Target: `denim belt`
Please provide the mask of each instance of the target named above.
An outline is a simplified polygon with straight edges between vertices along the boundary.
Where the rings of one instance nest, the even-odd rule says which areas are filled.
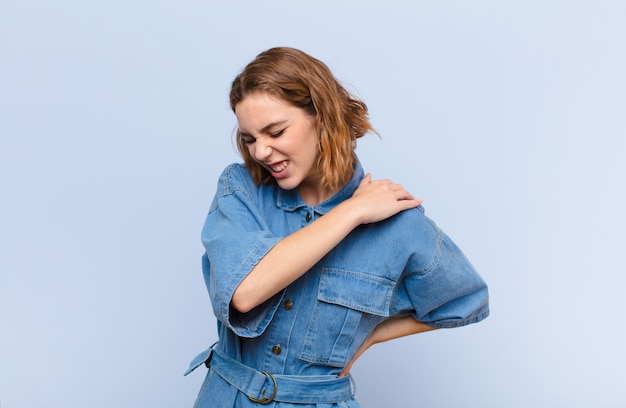
[[[231,385],[248,396],[254,403],[267,404],[273,401],[278,401],[292,403],[335,403],[351,399],[353,395],[350,375],[342,378],[332,375],[305,376],[287,375],[273,375],[269,373],[255,370],[237,361],[213,348],[211,355],[205,362],[206,366],[214,370],[217,374]]]

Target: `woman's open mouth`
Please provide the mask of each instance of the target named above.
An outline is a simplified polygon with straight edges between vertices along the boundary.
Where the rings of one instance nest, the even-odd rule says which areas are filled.
[[[272,172],[277,174],[282,172],[289,164],[289,160],[285,160],[280,162],[269,165],[269,169],[270,168]]]

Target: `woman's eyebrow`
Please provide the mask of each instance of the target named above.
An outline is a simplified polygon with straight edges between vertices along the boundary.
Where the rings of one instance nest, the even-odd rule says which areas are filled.
[[[261,129],[261,133],[266,133],[272,128],[276,126],[281,125],[287,122],[287,120],[283,120],[281,121],[273,122],[267,125]]]

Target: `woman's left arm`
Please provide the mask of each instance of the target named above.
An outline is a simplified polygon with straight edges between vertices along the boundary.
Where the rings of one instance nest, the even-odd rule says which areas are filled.
[[[397,316],[384,321],[377,326],[372,333],[358,350],[339,375],[341,377],[348,375],[353,364],[368,348],[375,344],[410,335],[437,329],[415,320],[412,316]]]

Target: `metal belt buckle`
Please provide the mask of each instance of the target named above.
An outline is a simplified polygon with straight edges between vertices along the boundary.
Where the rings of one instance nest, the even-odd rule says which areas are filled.
[[[254,402],[257,403],[264,405],[269,403],[274,400],[275,397],[277,392],[277,384],[276,380],[273,375],[267,372],[262,372],[262,374],[272,379],[273,385],[273,390],[272,394],[268,397],[265,397],[265,394],[266,390],[263,390],[262,395],[264,398],[259,399],[248,396],[249,399]]]

